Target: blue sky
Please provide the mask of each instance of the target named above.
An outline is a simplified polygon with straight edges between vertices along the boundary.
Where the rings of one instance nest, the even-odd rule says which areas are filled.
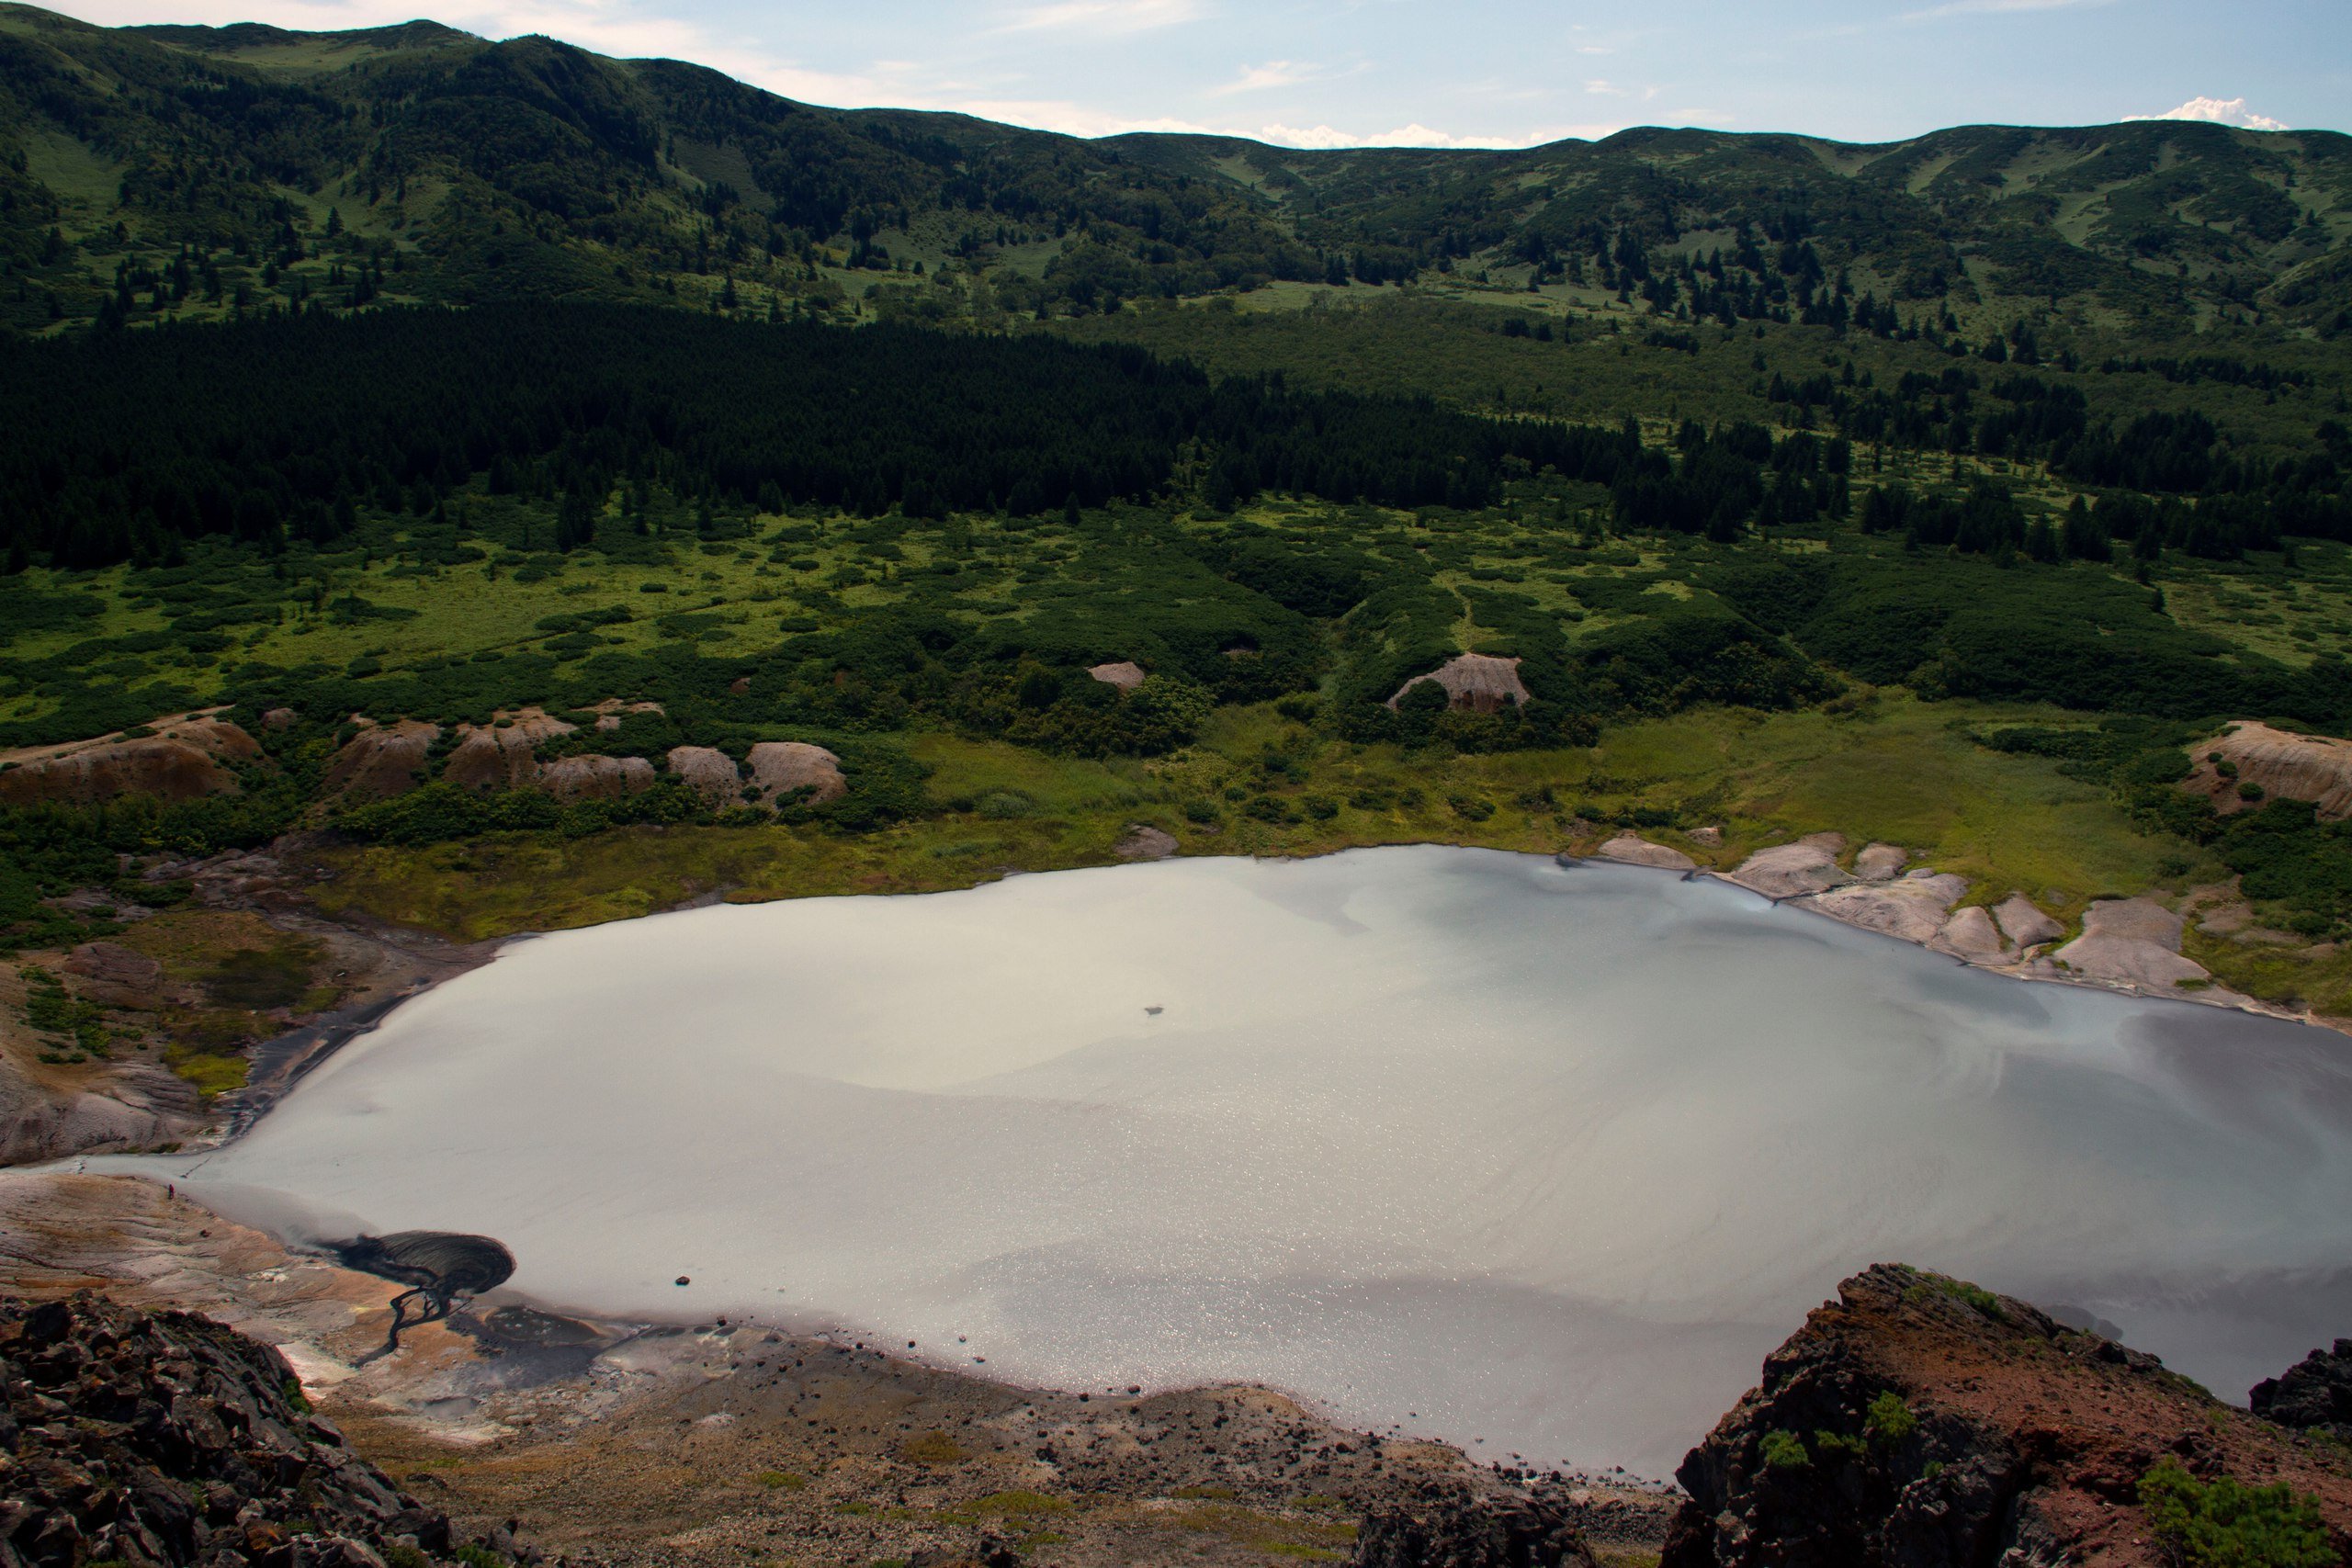
[[[608,53],[684,57],[808,102],[953,109],[1088,136],[1133,130],[1210,130],[1301,145],[1517,145],[1651,124],[1797,131],[1851,141],[1887,141],[1959,123],[2082,124],[2172,113],[2256,126],[2352,130],[2352,0],[877,0],[784,5],[751,0],[66,0],[61,7],[96,22],[259,20],[306,28],[367,26],[423,14],[496,38],[539,31]]]

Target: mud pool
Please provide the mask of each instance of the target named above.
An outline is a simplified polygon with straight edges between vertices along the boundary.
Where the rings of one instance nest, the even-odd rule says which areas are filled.
[[[220,1211],[298,1236],[430,1227],[496,1235],[519,1259],[511,1289],[557,1308],[705,1320],[721,1314],[847,1329],[988,1375],[1080,1390],[1250,1380],[1293,1390],[1348,1421],[1459,1440],[1477,1458],[1665,1472],[1754,1379],[1759,1359],[1854,1267],[1899,1258],[2097,1316],[2230,1399],[2352,1324],[2352,1039],[2265,1019],[2007,979],[1702,880],[1487,852],[1409,847],[1291,863],[1203,859],[1020,877],[965,893],[707,908],[534,940],[408,1004],[322,1066],[237,1143],[213,1155],[90,1162],[168,1177]]]

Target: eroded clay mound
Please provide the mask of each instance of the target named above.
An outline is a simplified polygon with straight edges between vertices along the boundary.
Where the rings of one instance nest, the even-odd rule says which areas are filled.
[[[2352,741],[2287,732],[2256,721],[2233,725],[2226,735],[2190,749],[2196,765],[2183,787],[2211,797],[2217,810],[2225,815],[2256,807],[2268,798],[2284,798],[2312,802],[2323,820],[2352,818]],[[2260,792],[2250,800],[2241,787],[2246,784]]]
[[[1449,707],[1491,713],[1508,702],[1518,706],[1532,699],[1519,674],[1520,659],[1464,653],[1449,660],[1435,671],[1408,680],[1386,702],[1392,709],[1417,685],[1433,682],[1448,694]]]
[[[389,798],[407,792],[420,784],[431,748],[442,732],[437,725],[403,718],[389,726],[365,721],[357,734],[336,752],[325,778],[326,791],[361,800]]]
[[[132,739],[104,739],[19,753],[14,766],[0,773],[0,800],[14,804],[42,802],[90,805],[134,795],[178,803],[238,791],[237,778],[228,764],[261,757],[259,745],[239,727],[209,716],[191,716],[157,722],[155,735]]]
[[[1877,1563],[1939,1568],[2001,1562],[2097,1562],[2113,1568],[2154,1568],[2175,1562],[2138,1502],[2138,1481],[2167,1455],[2206,1477],[2226,1474],[2255,1486],[2280,1481],[2316,1497],[2335,1550],[2352,1544],[2352,1472],[2247,1412],[2227,1408],[2148,1356],[2062,1325],[2028,1303],[1920,1270],[1883,1264],[1851,1279],[1765,1362],[1762,1380],[1686,1460],[1677,1474],[1689,1493],[1662,1556],[1663,1568],[1745,1568],[1790,1563]]]
[[[636,795],[652,787],[656,778],[651,763],[643,758],[597,755],[574,755],[550,761],[539,768],[538,784],[546,792],[560,800],[616,799]]]
[[[803,742],[762,742],[751,747],[745,763],[759,804],[772,805],[802,790],[809,792],[800,797],[803,804],[819,805],[842,797],[849,788],[838,757],[824,748]]]
[[[458,725],[458,739],[442,771],[444,781],[458,787],[482,792],[527,787],[539,780],[539,765],[534,754],[540,742],[573,732],[574,727],[533,706],[500,716],[491,726]]]
[[[735,761],[724,752],[711,747],[680,746],[667,752],[668,770],[715,810],[742,804],[741,773]]]

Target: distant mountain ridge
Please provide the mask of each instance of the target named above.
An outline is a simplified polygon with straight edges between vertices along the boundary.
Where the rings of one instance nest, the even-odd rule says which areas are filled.
[[[539,36],[495,43],[435,22],[311,34],[254,24],[101,28],[25,6],[0,6],[0,319],[24,332],[105,315],[205,314],[276,299],[354,307],[384,298],[457,301],[514,294],[644,299],[724,310],[864,312],[873,286],[902,288],[901,310],[984,322],[1289,283],[1359,287],[1470,275],[1586,304],[1697,321],[1814,321],[1888,333],[1914,321],[1998,327],[2037,310],[2150,338],[2241,320],[2326,335],[2352,326],[2352,137],[2154,120],[2081,129],[1959,128],[1876,147],[1787,135],[1645,129],[1520,151],[1290,149],[1204,135],[1134,135],[1090,141],[944,113],[814,108],[679,61],[616,61]]]

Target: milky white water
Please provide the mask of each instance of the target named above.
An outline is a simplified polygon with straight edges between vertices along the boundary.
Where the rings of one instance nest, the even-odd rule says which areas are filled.
[[[1412,847],[1295,863],[1202,860],[1020,877],[969,892],[703,908],[535,940],[411,1003],[321,1067],[242,1141],[218,1155],[137,1162],[227,1212],[294,1230],[439,1228],[496,1235],[519,1258],[515,1290],[571,1310],[839,1325],[1011,1378],[1080,1390],[1242,1379],[1292,1389],[1346,1419],[1460,1439],[1477,1456],[1665,1472],[1754,1379],[1759,1359],[1853,1268],[1899,1258],[2097,1314],[2230,1397],[2352,1323],[2352,1040],[2215,1010],[2006,980],[1706,881],[1484,852]]]

